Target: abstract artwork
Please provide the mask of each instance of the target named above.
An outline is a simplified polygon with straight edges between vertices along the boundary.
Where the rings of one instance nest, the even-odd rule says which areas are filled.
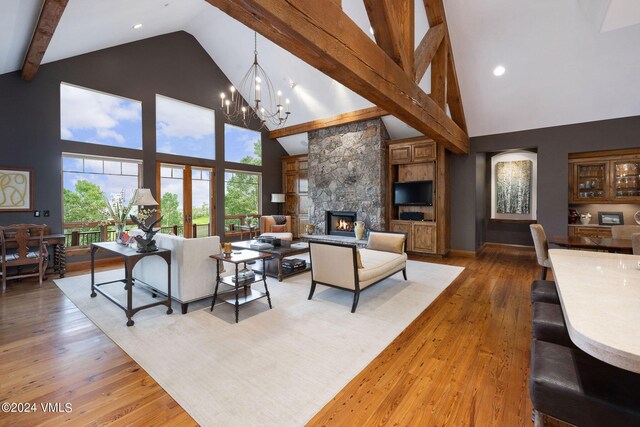
[[[27,169],[9,168],[0,168],[0,211],[28,211],[33,210],[32,171]]]
[[[497,162],[495,173],[496,181],[495,185],[496,191],[496,213],[503,214],[529,214],[531,207],[530,201],[531,197],[532,161],[528,160],[520,160],[516,161]]]

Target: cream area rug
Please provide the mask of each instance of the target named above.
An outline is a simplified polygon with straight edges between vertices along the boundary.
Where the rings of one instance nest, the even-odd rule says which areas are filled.
[[[108,336],[150,374],[201,426],[302,426],[309,420],[418,316],[462,272],[463,268],[408,260],[407,271],[409,280],[404,282],[401,272],[362,292],[356,314],[350,313],[353,293],[318,285],[313,300],[307,300],[310,284],[310,272],[291,277],[282,282],[267,279],[274,309],[269,309],[265,298],[240,306],[240,323],[234,323],[234,307],[228,303],[217,304],[213,312],[209,311],[210,300],[190,305],[188,314],[182,315],[178,304],[174,304],[174,313],[168,316],[164,305],[138,312],[134,317],[135,325],[127,328],[124,312],[102,295],[90,299],[90,274],[54,280],[70,300]],[[123,278],[123,269],[96,273],[96,281],[101,282]],[[153,301],[148,291],[134,289],[134,307]],[[126,297],[121,283],[101,287],[124,302]],[[259,290],[262,284],[253,284]]]

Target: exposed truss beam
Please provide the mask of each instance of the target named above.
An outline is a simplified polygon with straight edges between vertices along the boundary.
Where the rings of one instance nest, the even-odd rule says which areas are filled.
[[[417,83],[419,83],[424,75],[434,57],[444,38],[445,32],[444,24],[439,24],[429,29],[418,46],[415,51],[414,66],[414,78]]]
[[[455,153],[468,153],[468,138],[465,132],[426,94],[421,90],[414,80],[375,44],[338,6],[331,2],[319,2],[315,0],[206,0],[211,4],[248,26],[365,98],[436,141]]]
[[[361,121],[381,117],[388,114],[386,111],[378,107],[372,107],[363,109],[341,114],[334,116],[298,124],[274,130],[270,132],[270,138],[274,139],[278,138],[302,133],[323,128]]]
[[[62,15],[69,0],[45,0],[23,64],[22,71],[22,78],[30,82],[35,76]]]

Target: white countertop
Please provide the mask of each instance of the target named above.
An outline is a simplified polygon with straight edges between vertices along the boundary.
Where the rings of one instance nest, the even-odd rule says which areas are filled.
[[[599,252],[552,249],[549,253],[558,290],[570,338],[580,349],[593,356],[612,365],[640,374],[640,271],[638,267],[640,256],[607,253]]]

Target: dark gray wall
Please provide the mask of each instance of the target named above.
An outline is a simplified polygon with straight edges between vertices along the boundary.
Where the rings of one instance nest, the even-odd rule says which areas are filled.
[[[567,234],[568,185],[568,153],[630,148],[640,148],[640,116],[562,126],[471,138],[471,151],[469,156],[453,156],[452,167],[452,249],[474,251],[485,241],[478,229],[480,222],[477,217],[477,203],[485,204],[488,194],[479,197],[478,192],[487,191],[478,188],[477,179],[484,176],[479,170],[483,165],[477,161],[477,154],[523,148],[536,148],[538,153],[538,222],[543,225],[548,235]],[[514,231],[513,227],[506,227],[503,234],[498,230],[493,230],[493,238],[504,238],[502,243],[519,243],[508,237],[509,232],[521,237],[528,227],[520,225],[520,229]]]
[[[143,185],[155,192],[155,161],[184,162],[188,164],[214,167],[216,174],[216,228],[219,235],[224,228],[224,169],[243,169],[263,172],[263,214],[276,213],[278,205],[270,203],[270,194],[282,192],[280,157],[287,154],[277,141],[268,139],[268,132],[262,132],[263,150],[263,166],[259,167],[224,162],[224,116],[220,110],[219,93],[228,90],[230,82],[194,37],[185,32],[176,32],[43,65],[32,82],[22,81],[19,72],[9,73],[0,76],[0,165],[33,168],[35,172],[35,210],[51,210],[51,218],[34,218],[32,213],[0,213],[0,224],[33,222],[49,224],[53,232],[62,232],[62,200],[61,153],[70,151],[107,156],[143,159]],[[137,100],[142,101],[143,150],[139,151],[64,141],[60,139],[60,82],[65,82]],[[191,159],[155,154],[155,97],[156,93],[216,110],[216,161]]]

